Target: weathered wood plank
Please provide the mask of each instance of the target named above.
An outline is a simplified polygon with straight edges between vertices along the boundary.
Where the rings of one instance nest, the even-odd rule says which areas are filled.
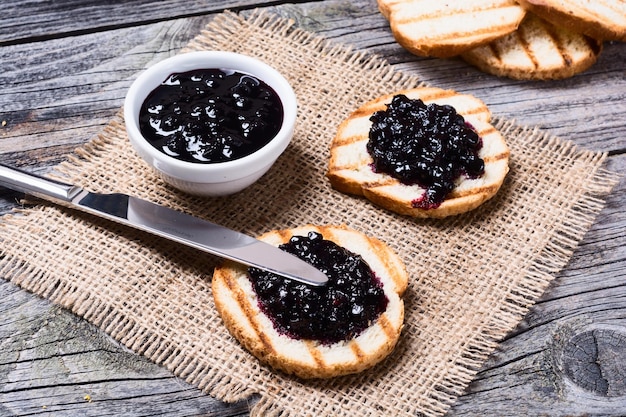
[[[141,0],[129,2],[106,2],[90,0],[71,0],[60,3],[38,0],[25,2],[20,0],[6,0],[2,2],[3,10],[0,16],[0,46],[27,42],[31,40],[37,40],[64,37],[89,32],[98,32],[160,21],[206,15],[228,9],[233,11],[255,7],[264,2],[254,0],[217,0],[207,1],[195,0],[182,3],[175,0]]]
[[[451,410],[449,416],[544,415],[556,416],[589,415],[619,416],[626,410],[626,388],[624,381],[626,358],[626,236],[626,213],[623,208],[626,197],[626,179],[622,180],[609,199],[606,206],[576,251],[568,266],[515,330],[503,340],[468,389]],[[626,170],[626,155],[610,158],[608,167],[618,173]]]
[[[93,326],[65,310],[24,291],[5,281],[0,281],[0,415],[10,416],[52,413],[56,416],[71,415],[96,416],[133,416],[246,415],[248,408],[246,402],[228,405],[216,401],[196,388],[173,376],[170,372],[127,350]]]
[[[2,109],[0,117],[3,123],[1,129],[0,153],[20,151],[24,152],[52,146],[72,145],[77,146],[89,140],[119,111],[123,103],[125,92],[138,73],[150,64],[175,54],[210,20],[210,16],[169,21],[163,23],[102,33],[3,48],[4,56],[0,78]]]

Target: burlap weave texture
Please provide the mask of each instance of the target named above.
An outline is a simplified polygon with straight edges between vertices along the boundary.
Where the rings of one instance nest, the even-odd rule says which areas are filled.
[[[303,382],[259,365],[225,330],[215,310],[210,289],[211,270],[220,260],[136,231],[64,209],[42,204],[2,220],[0,244],[2,276],[79,314],[137,352],[142,354],[217,397],[230,402],[258,393],[262,396],[251,413],[263,415],[441,415],[464,389],[501,338],[515,326],[564,265],[602,207],[603,199],[615,183],[615,175],[602,170],[605,155],[577,149],[570,143],[502,119],[494,120],[511,148],[511,170],[499,194],[474,212],[445,220],[412,220],[383,210],[366,201],[333,191],[325,177],[330,143],[340,122],[361,104],[380,95],[420,84],[418,79],[392,70],[385,62],[329,44],[293,27],[288,21],[258,13],[246,19],[227,13],[220,15],[188,46],[187,50],[218,49],[244,53],[265,61],[283,73],[293,86],[299,100],[299,116],[294,141],[270,172],[250,188],[232,197],[204,199],[185,195],[162,184],[129,147],[121,117],[114,120],[91,143],[80,149],[57,169],[70,181],[94,191],[126,193],[157,202],[253,235],[277,228],[288,228],[304,224],[344,224],[385,241],[405,260],[411,279],[406,296],[406,325],[398,347],[386,361],[369,372],[327,381]]]

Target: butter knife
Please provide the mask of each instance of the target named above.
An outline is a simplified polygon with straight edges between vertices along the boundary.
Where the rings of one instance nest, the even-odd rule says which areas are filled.
[[[90,192],[78,186],[46,178],[12,167],[0,164],[0,185],[21,192],[67,207],[72,208],[141,230],[228,259],[250,266],[256,267],[307,284],[317,286],[324,285],[328,279],[326,275],[306,262],[276,247],[241,233],[178,211],[131,196],[119,193],[105,194]]]

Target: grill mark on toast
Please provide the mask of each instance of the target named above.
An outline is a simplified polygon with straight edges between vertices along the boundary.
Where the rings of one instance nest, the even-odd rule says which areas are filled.
[[[484,125],[486,126],[479,130],[474,129],[479,136],[479,137],[483,138],[487,136],[496,132],[496,128],[491,125]]]
[[[570,67],[574,64],[575,58],[569,52],[573,49],[568,46],[567,39],[563,38],[556,29],[555,27],[542,21],[542,27],[545,31],[546,35],[551,39],[563,59],[565,66]],[[596,56],[601,52],[601,43],[585,35],[581,34],[582,40],[589,50]]]
[[[430,102],[434,102],[448,98],[453,97],[459,94],[451,90],[436,90],[424,94],[420,94],[419,97],[426,103]]]
[[[510,156],[510,152],[504,152],[494,155],[489,155],[482,157],[483,160],[485,164],[493,163],[507,158]]]
[[[362,141],[367,141],[369,138],[362,135],[352,135],[350,136],[339,136],[335,138],[333,142],[333,146],[343,146],[353,144]]]
[[[460,198],[472,195],[486,194],[490,194],[495,192],[499,187],[496,185],[489,185],[485,186],[473,188],[469,190],[463,191],[454,190],[446,197],[445,202],[456,198]]]
[[[427,94],[421,95],[422,100],[427,104],[434,103],[450,98],[455,97],[464,98],[465,96],[456,92],[452,90],[440,90]],[[457,110],[459,113],[465,117],[469,115],[485,114],[490,115],[490,112],[487,107],[483,104],[479,102],[474,102],[474,98],[466,97],[470,100],[474,103],[468,109],[464,109],[462,112]],[[489,116],[487,120],[490,118]]]
[[[429,36],[425,38],[429,44],[444,44],[446,43],[454,45],[463,44],[467,42],[476,46],[495,39],[499,37],[513,32],[516,28],[515,26],[506,24],[504,25],[492,25],[487,28],[481,29],[474,29],[470,31],[464,32],[445,33],[438,36]],[[437,47],[429,47],[433,50]],[[493,36],[488,36],[489,34],[493,34]],[[476,40],[473,43],[472,40]],[[464,40],[469,39],[469,41]],[[462,49],[466,50],[467,48]]]
[[[388,186],[389,185],[399,184],[400,182],[396,179],[395,179],[390,176],[386,176],[384,177],[380,177],[378,180],[374,181],[368,181],[363,184],[363,187],[370,190],[375,188]]]
[[[532,63],[532,64],[535,69],[539,68],[539,62],[530,48],[529,42],[527,39],[527,35],[523,25],[520,25],[519,29],[513,34],[518,40],[519,45],[520,45],[529,59]]]
[[[563,62],[566,67],[570,67],[574,61],[573,57],[569,54],[569,49],[552,25],[548,24],[541,20],[537,18],[536,22],[543,32],[543,36],[550,40],[554,45],[562,59]]]
[[[465,96],[452,90],[446,90],[435,88],[424,88],[422,92],[418,95],[413,94],[409,91],[403,90],[391,95],[387,95],[369,103],[365,104],[350,115],[347,120],[351,121],[360,118],[369,118],[375,111],[382,110],[384,111],[395,95],[404,94],[413,99],[420,99],[427,104],[432,103],[436,103],[452,97],[463,97]],[[489,111],[483,103],[475,102],[475,106],[462,113],[467,114],[489,113]],[[468,99],[475,100],[475,99],[468,97]]]
[[[317,348],[316,343],[310,340],[303,340],[311,356],[319,369],[325,369],[328,367],[325,362],[321,351]]]
[[[280,230],[276,232],[280,237],[281,242],[288,242],[292,236],[291,232],[288,230]]]
[[[385,313],[383,313],[379,316],[378,320],[378,324],[380,325],[388,339],[392,340],[396,339],[395,338],[396,331],[395,333],[394,327],[390,322]]]
[[[366,356],[362,349],[361,349],[359,345],[354,339],[349,342],[349,346],[356,360],[356,362],[363,362]]]
[[[339,166],[338,164],[335,164],[331,172],[336,172],[346,170],[355,171],[366,165],[363,162],[359,161],[358,162],[351,164],[347,164]]]
[[[497,47],[497,42],[492,42],[487,45],[487,47],[491,53],[494,59],[498,61],[501,66],[502,63],[502,59],[501,54],[498,48]]]
[[[318,226],[310,228],[311,231],[315,231],[321,234],[324,238],[328,239],[333,236],[332,232],[332,228],[325,226],[321,225],[323,226]]]
[[[410,98],[414,99],[419,98],[424,102],[440,100],[458,95],[459,94],[451,90],[445,90],[433,88],[423,88],[423,91],[418,95],[412,94],[411,91],[405,90],[398,91],[394,94],[386,95],[365,104],[350,115],[348,119],[349,120],[371,116],[375,111],[381,110],[385,110],[390,103],[394,96],[402,94],[406,95]]]
[[[458,16],[469,15],[479,12],[477,13],[487,12],[495,10],[503,10],[513,8],[518,10],[519,6],[515,4],[510,4],[506,5],[502,4],[497,4],[490,7],[482,7],[472,8],[471,10],[455,9],[440,9],[428,14],[424,13],[416,13],[416,15],[399,18],[393,14],[398,10],[391,10],[392,18],[396,23],[401,24],[416,23],[427,20],[432,20],[440,18],[445,18],[451,16]]]
[[[349,118],[349,120],[372,116],[371,115],[375,112],[379,110],[385,110],[388,103],[387,100],[374,103],[372,103],[369,105],[365,105],[354,112],[352,114]],[[390,96],[388,100],[391,100],[392,96]]]
[[[478,106],[473,108],[465,110],[464,111],[459,113],[460,114],[465,118],[467,118],[467,116],[472,116],[484,114],[487,116],[484,121],[489,121],[491,118],[491,114],[487,108],[482,106]]]
[[[230,271],[224,275],[224,281],[227,286],[229,291],[235,299],[244,312],[246,318],[258,338],[262,343],[264,351],[273,353],[274,349],[270,339],[265,334],[261,329],[261,326],[255,318],[256,314],[253,309],[247,297],[239,286],[235,282],[235,277]]]
[[[386,245],[380,241],[376,239],[370,239],[370,243],[373,247],[375,252],[378,253],[386,268],[388,270],[390,269],[389,266],[390,263],[389,254],[386,249]],[[401,282],[399,277],[392,273],[391,278],[395,285],[395,289],[401,288]]]

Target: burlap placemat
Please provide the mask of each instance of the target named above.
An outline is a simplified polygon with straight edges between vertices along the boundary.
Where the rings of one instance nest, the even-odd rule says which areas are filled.
[[[210,283],[212,269],[219,260],[127,228],[64,209],[41,204],[2,219],[0,274],[13,282],[67,308],[103,329],[122,343],[220,399],[233,402],[258,393],[262,397],[252,410],[254,415],[430,415],[442,415],[465,388],[500,339],[516,325],[564,265],[602,207],[604,197],[616,182],[616,176],[601,168],[605,155],[584,151],[567,142],[505,120],[495,120],[511,147],[511,172],[497,197],[472,213],[441,221],[414,220],[389,213],[363,200],[333,191],[325,177],[329,144],[340,121],[362,103],[381,94],[418,85],[418,79],[396,72],[379,59],[355,53],[293,28],[289,22],[259,12],[247,19],[226,12],[215,19],[190,43],[188,50],[213,49],[230,50],[252,55],[273,65],[291,81],[300,102],[299,118],[294,141],[272,170],[255,185],[234,197],[207,199],[191,197],[162,185],[129,147],[121,118],[114,119],[101,134],[57,169],[71,181],[95,191],[128,193],[170,206],[250,234],[309,223],[346,225],[382,239],[395,249],[406,263],[412,280],[406,295],[406,325],[397,349],[384,363],[362,374],[325,381],[305,382],[274,372],[256,362],[224,329],[212,302]]]

